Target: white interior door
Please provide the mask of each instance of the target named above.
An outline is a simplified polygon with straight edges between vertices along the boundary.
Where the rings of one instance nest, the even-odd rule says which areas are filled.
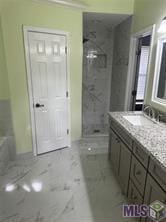
[[[66,40],[66,35],[51,34],[35,32],[28,32],[29,57],[30,61],[30,68],[32,85],[35,121],[36,138],[37,154],[39,154],[65,147],[69,146],[69,110],[68,101],[67,70]]]

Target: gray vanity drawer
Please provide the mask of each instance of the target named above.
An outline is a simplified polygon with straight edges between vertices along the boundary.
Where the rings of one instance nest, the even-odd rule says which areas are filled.
[[[146,169],[148,165],[148,163],[149,157],[147,153],[144,151],[142,147],[135,142],[133,142],[133,152],[134,154],[140,161],[144,166]]]
[[[149,171],[154,178],[160,185],[166,192],[166,170],[165,170],[152,159],[150,159],[149,170]]]
[[[146,177],[146,171],[140,162],[133,156],[132,155],[132,159],[131,170],[130,177],[133,182],[139,191],[142,196],[144,194],[144,190]]]
[[[139,193],[135,186],[130,179],[129,186],[128,195],[128,199],[131,204],[139,204],[139,205],[143,203],[143,199],[141,195]]]
[[[134,204],[142,205],[141,204],[143,203],[143,199],[137,190],[135,186],[132,182],[131,179],[129,183],[128,197],[129,203]],[[134,220],[139,221],[142,219],[139,217]]]
[[[148,205],[157,200],[162,202],[162,203],[166,204],[166,193],[157,183],[148,173],[147,179],[145,192],[144,203]],[[152,219],[147,218],[146,219],[142,219],[141,222],[155,222],[151,220]],[[162,222],[166,222],[166,219],[165,219],[163,220],[162,221]]]
[[[119,126],[116,122],[111,119],[110,123],[110,127],[117,133],[118,133],[118,134],[126,145],[127,145],[130,150],[132,150],[132,140],[131,138],[123,128]]]

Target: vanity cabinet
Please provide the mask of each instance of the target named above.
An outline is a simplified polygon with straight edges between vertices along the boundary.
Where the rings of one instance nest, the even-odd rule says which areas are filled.
[[[119,165],[120,149],[120,140],[118,136],[110,129],[109,137],[110,135],[109,142],[109,155],[111,162],[112,167],[114,172],[117,177],[119,173]]]
[[[139,144],[134,141],[133,142],[133,153],[134,155],[145,168],[146,168],[148,167],[149,157],[143,148]]]
[[[122,141],[126,144],[129,149],[132,150],[132,140],[128,134],[127,134],[125,130],[124,130],[120,127],[119,126],[115,121],[111,121],[110,125],[111,123],[111,128],[112,128],[115,133],[116,131],[116,135],[117,133],[119,138],[120,137]]]
[[[154,179],[149,175],[148,175],[146,184],[145,193],[144,203],[149,204],[156,200],[160,200],[161,202],[166,203],[166,193]]]
[[[130,178],[135,185],[142,196],[144,195],[144,189],[145,185],[146,177],[147,172],[143,166],[136,158],[133,154],[132,156],[132,160],[131,167]]]
[[[128,195],[128,199],[131,204],[141,204],[143,203],[143,199],[142,196],[141,196],[133,182],[130,180],[129,185]]]
[[[164,190],[166,191],[166,172],[160,165],[156,164],[154,160],[152,159],[150,159],[149,168],[149,172],[152,176],[160,185],[163,189]]]
[[[109,149],[109,154],[111,162],[112,168],[120,184],[123,194],[127,194],[129,179],[130,166],[131,158],[131,152],[123,142],[119,136],[112,130],[110,128],[110,132]]]
[[[122,191],[123,194],[127,194],[129,181],[130,168],[131,156],[131,151],[129,151],[129,150],[125,144],[121,141],[120,146],[120,150],[119,167],[119,181]]]
[[[128,197],[128,201],[132,204],[150,204],[154,201],[158,200],[166,204],[166,182],[165,169],[153,159],[151,157],[147,152],[144,147],[141,146],[138,141],[136,141],[125,131],[123,127],[115,121],[111,119],[110,122],[110,133],[109,152],[111,165],[121,187],[123,193]],[[153,222],[148,218],[137,218],[143,222]],[[166,222],[164,219],[163,222]]]
[[[158,183],[148,174],[148,175],[146,183],[145,194],[144,203],[149,205],[150,204],[155,201],[158,200],[165,204],[166,204],[166,193]],[[141,221],[141,222],[145,221],[148,222],[152,222],[152,220],[148,218],[144,219],[144,217]],[[165,222],[166,222],[166,218],[165,220],[162,221]]]

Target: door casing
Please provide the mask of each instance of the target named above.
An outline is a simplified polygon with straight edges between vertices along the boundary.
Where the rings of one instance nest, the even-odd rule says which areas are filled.
[[[37,142],[36,137],[35,118],[34,112],[33,97],[32,82],[30,66],[29,48],[28,39],[28,32],[34,32],[51,34],[64,35],[66,36],[67,48],[67,65],[66,63],[67,71],[66,69],[67,75],[67,81],[68,101],[68,115],[69,123],[68,121],[69,135],[69,142],[68,147],[71,147],[71,120],[70,101],[70,70],[69,63],[70,65],[69,58],[69,53],[70,55],[69,48],[69,33],[65,31],[51,29],[45,28],[36,27],[28,26],[23,26],[24,43],[25,51],[26,68],[27,78],[27,83],[29,99],[29,107],[31,123],[32,144],[32,148],[34,156],[37,156]]]
[[[155,29],[155,25],[152,25],[132,35],[130,39],[130,47],[129,58],[129,62],[128,69],[126,86],[125,99],[124,110],[127,111],[131,110],[132,98],[131,94],[132,92],[135,76],[136,60],[137,58],[136,53],[138,41],[139,38],[144,37],[148,35],[151,35],[151,41],[149,54],[149,58],[147,72],[146,83],[145,92],[145,96],[146,98],[147,91],[147,87],[149,79],[149,74],[150,70],[149,69],[149,65],[151,62],[152,51],[154,40]]]

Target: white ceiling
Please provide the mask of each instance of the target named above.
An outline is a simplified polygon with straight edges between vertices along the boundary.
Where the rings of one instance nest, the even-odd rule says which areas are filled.
[[[112,28],[119,24],[130,16],[130,15],[114,14],[95,13],[84,13],[83,15],[84,21],[84,25],[89,24],[91,22],[101,24],[103,24],[108,27]]]

